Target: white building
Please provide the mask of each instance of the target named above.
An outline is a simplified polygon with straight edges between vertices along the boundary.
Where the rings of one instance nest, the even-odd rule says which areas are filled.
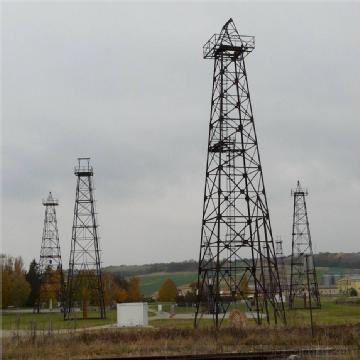
[[[122,303],[117,305],[117,326],[120,327],[145,326],[148,326],[148,303]]]

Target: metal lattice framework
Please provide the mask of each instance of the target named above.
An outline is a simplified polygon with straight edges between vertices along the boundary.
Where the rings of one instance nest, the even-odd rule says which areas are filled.
[[[90,165],[90,158],[78,158],[78,165],[75,169],[75,174],[77,177],[76,198],[75,203],[70,257],[68,274],[66,308],[64,315],[65,319],[70,319],[79,317],[79,312],[73,311],[76,305],[83,307],[82,318],[106,318],[100,256],[98,232],[98,227],[96,219],[95,205],[93,183],[93,169]],[[88,303],[97,310],[96,316],[87,316]]]
[[[321,306],[315,267],[313,257],[312,245],[305,196],[308,196],[308,191],[303,189],[298,180],[296,189],[291,191],[294,201],[292,236],[291,276],[290,280],[289,309],[304,308],[320,308]]]
[[[280,318],[285,322],[285,315],[267,202],[249,91],[244,58],[255,48],[254,36],[240,36],[231,18],[223,27],[220,34],[216,34],[204,45],[203,54],[205,59],[214,59],[213,80],[204,198],[198,274],[198,293],[195,326],[205,314],[212,314],[214,325],[219,327],[231,303],[237,299],[247,299],[249,292],[253,292],[254,300],[250,310],[259,324],[265,318],[268,323],[273,315],[275,322]]]
[[[61,255],[58,230],[56,212],[56,208],[59,204],[58,200],[53,198],[52,194],[50,191],[48,197],[42,201],[43,206],[45,206],[45,213],[43,230],[39,264],[40,282],[40,287],[38,297],[36,304],[37,310],[39,311],[41,303],[54,300],[59,301],[63,306],[64,285],[63,276]]]

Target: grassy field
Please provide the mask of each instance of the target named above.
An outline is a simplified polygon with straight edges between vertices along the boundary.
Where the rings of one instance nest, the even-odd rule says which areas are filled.
[[[315,323],[322,324],[349,324],[360,323],[360,304],[336,304],[333,299],[322,298],[322,305],[321,309],[313,309],[313,318]],[[308,310],[294,310],[287,312],[287,316],[289,324],[304,324],[309,323],[310,314]]]
[[[42,313],[38,314],[30,313],[2,313],[2,329],[7,330],[15,330],[19,329],[24,330],[29,330],[33,329],[42,330],[46,330],[51,329],[55,331],[61,329],[70,329],[87,328],[116,323],[116,310],[111,310],[106,312],[107,318],[104,320],[99,319],[77,320],[73,320],[63,321],[63,314],[59,313]],[[93,316],[96,314],[89,313],[89,316]]]
[[[140,289],[142,293],[146,296],[150,296],[158,291],[164,281],[169,278],[173,280],[178,287],[184,285],[189,284],[197,279],[197,273],[193,272],[178,272],[176,273],[152,274],[139,276],[140,282]]]
[[[11,330],[22,329],[27,330],[35,327],[39,330],[45,330],[51,328],[55,330],[60,329],[72,329],[89,327],[93,327],[116,323],[116,310],[108,310],[106,320],[88,320],[64,321],[61,313],[42,313],[38,314],[28,313],[6,313],[2,315],[2,328],[6,330]],[[318,310],[313,310],[313,314],[314,322],[319,325],[352,324],[360,323],[360,304],[335,304],[335,298],[327,297],[322,297],[322,308]],[[287,312],[288,325],[308,325],[310,321],[309,310],[294,310]],[[156,327],[169,327],[190,328],[194,325],[192,320],[168,319],[162,320],[151,320],[150,325]],[[176,314],[193,313],[196,309],[189,307],[175,307]],[[149,306],[149,316],[154,316],[157,312],[157,303],[151,303]],[[163,311],[169,312],[171,307],[171,303],[163,303]],[[243,303],[232,307],[245,311]],[[253,320],[249,320],[248,323],[253,323]],[[209,325],[208,321],[204,322]],[[90,312],[89,316],[93,315]]]
[[[360,324],[360,304],[336,304],[334,298],[322,298],[322,305],[321,309],[313,309],[313,322],[317,325],[337,325],[344,324],[342,325]],[[288,325],[305,326],[310,326],[310,315],[309,310],[295,310],[289,311],[288,309],[286,313]],[[166,327],[170,328],[172,327],[191,328],[193,325],[193,320],[167,319],[165,320],[155,320],[151,321],[151,325],[157,327]],[[186,307],[187,308],[176,307],[175,312],[179,314],[186,313],[191,313],[195,311],[195,309]],[[245,306],[241,304],[242,305],[231,306],[231,309],[238,309],[241,311],[246,311]],[[249,319],[247,323],[251,324],[255,323],[253,319]],[[203,320],[208,326],[212,322]],[[228,324],[228,320],[224,320],[224,325]]]

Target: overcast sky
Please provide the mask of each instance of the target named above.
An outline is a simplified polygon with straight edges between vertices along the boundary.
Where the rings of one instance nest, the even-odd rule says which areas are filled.
[[[232,16],[240,33],[256,36],[256,49],[247,58],[248,77],[274,235],[282,235],[285,251],[290,252],[292,205],[290,193],[298,178],[309,190],[308,205],[310,224],[315,251],[360,251],[359,223],[360,219],[360,99],[360,3],[128,3],[73,3],[41,4],[6,3],[3,7],[2,42],[2,251],[14,255],[22,255],[26,263],[39,256],[44,213],[41,201],[50,190],[59,198],[58,219],[63,263],[68,265],[76,181],[73,171],[77,156],[90,156],[95,172],[97,208],[99,213],[102,259],[105,265],[177,261],[197,258],[199,249],[212,74],[212,60],[202,60],[202,46]]]

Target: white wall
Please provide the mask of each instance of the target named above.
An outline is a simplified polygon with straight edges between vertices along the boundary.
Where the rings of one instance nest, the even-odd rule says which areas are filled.
[[[117,304],[117,327],[141,326],[148,326],[148,303],[123,303],[121,304]]]

